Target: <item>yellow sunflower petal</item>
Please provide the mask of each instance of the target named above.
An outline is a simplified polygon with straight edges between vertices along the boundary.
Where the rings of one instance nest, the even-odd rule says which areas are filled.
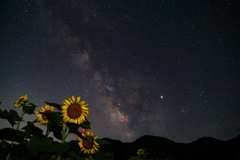
[[[69,117],[64,115],[63,118],[64,119],[68,121],[70,118]]]
[[[47,105],[45,105],[44,108],[45,110],[49,110],[49,106]]]
[[[81,141],[83,140],[79,137],[77,137],[77,140]]]
[[[88,113],[89,115],[89,112],[87,111],[84,111],[83,114],[85,114],[86,117]]]
[[[74,122],[75,123],[77,124],[78,123],[78,119],[75,119]]]
[[[68,117],[66,117],[64,122],[66,122],[70,120],[70,118]]]
[[[80,117],[82,122],[87,120],[85,118],[83,115]]]
[[[67,104],[68,105],[72,104],[67,100],[65,98],[65,101]]]
[[[79,103],[80,105],[84,105],[85,101],[83,101]]]
[[[95,150],[99,151],[97,147],[95,146],[94,145]]]
[[[72,105],[72,103],[73,103],[71,99],[69,98],[68,98]]]
[[[68,107],[69,106],[64,106],[66,105],[60,107],[63,109],[67,109]]]
[[[80,97],[81,96],[77,97],[77,99],[76,103],[78,103],[80,101]]]
[[[94,152],[94,150],[92,149],[90,149],[90,154],[93,154]]]
[[[84,107],[86,106],[81,106],[82,109],[87,110],[90,108]]]
[[[73,103],[75,103],[75,99],[73,95],[72,94],[72,99]]]

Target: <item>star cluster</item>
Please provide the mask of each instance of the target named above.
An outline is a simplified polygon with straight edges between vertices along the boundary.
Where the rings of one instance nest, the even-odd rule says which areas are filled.
[[[73,95],[81,97],[89,106],[89,119],[93,132],[101,138],[106,137],[118,140],[120,135],[122,141],[133,141],[144,135],[151,135],[165,137],[178,142],[190,142],[205,135],[224,140],[237,136],[240,132],[239,69],[239,29],[240,23],[236,16],[239,13],[236,2],[228,0],[212,1],[193,1],[187,0],[137,1],[76,1],[72,0],[64,1],[10,1],[2,3],[0,10],[2,16],[0,30],[1,37],[0,42],[1,66],[0,75],[0,93],[1,109],[11,109],[15,101],[24,94],[28,94],[29,101],[41,107],[45,101],[62,104],[64,100]],[[0,128],[8,126],[7,122],[2,121]]]

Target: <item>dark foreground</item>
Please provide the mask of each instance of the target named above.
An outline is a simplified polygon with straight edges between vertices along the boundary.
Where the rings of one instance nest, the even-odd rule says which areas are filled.
[[[114,140],[107,138],[102,138],[106,141],[110,142],[112,144],[104,144],[100,145],[100,152],[108,152],[113,154],[115,160],[123,160],[131,158],[131,156],[137,157],[137,151],[141,148],[146,149],[147,154],[146,158],[156,160],[156,159],[161,160],[220,160],[240,160],[240,135],[230,140],[226,141],[217,140],[217,139],[209,137],[204,137],[190,143],[175,143],[175,142],[165,138],[153,136],[144,136],[131,143],[123,143],[118,140]],[[106,156],[105,159],[109,159]]]

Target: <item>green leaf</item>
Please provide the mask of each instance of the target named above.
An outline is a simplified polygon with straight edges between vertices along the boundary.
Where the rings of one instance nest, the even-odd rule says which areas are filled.
[[[31,114],[36,114],[34,112],[36,107],[38,106],[34,105],[36,104],[30,103],[29,102],[30,106],[23,105],[23,109],[24,113]]]
[[[32,103],[29,103],[29,105],[31,105],[32,107],[36,107],[38,106]]]
[[[84,136],[83,137],[81,131],[80,133],[78,129],[80,128],[80,125],[73,123],[66,123],[66,124],[69,128],[69,133],[73,133],[80,137],[80,138],[85,139],[86,139]]]
[[[26,130],[24,131],[31,133],[29,134],[33,134],[36,135],[40,137],[44,137],[43,133],[42,135],[43,131],[43,130],[35,126],[34,126],[33,122],[27,122],[27,125],[21,129]]]
[[[52,138],[48,137],[42,138],[39,137],[34,135],[30,140],[28,144],[27,143],[27,148],[30,150],[38,152],[62,152],[67,151],[70,147],[71,146],[67,143],[62,144],[58,142],[54,142]]]
[[[99,144],[111,144],[111,143],[102,139],[96,139],[95,141]]]
[[[27,100],[23,101],[24,103],[25,104],[29,102],[30,101]]]
[[[7,141],[3,140],[4,141],[0,143],[0,149],[4,149],[10,147],[10,145]]]
[[[87,129],[91,129],[90,124],[90,123],[85,116],[86,121],[82,121],[84,122],[80,124],[81,127]]]
[[[36,120],[39,118],[37,118],[32,122],[35,123],[40,121]]]
[[[48,112],[50,113],[38,112],[41,114],[45,115],[50,122],[55,123],[59,125],[60,125],[62,121],[62,116],[61,118],[62,113],[60,112]]]
[[[44,102],[50,106],[52,106],[59,110],[60,111],[62,111],[61,105],[57,104],[58,103],[54,103]]]
[[[62,140],[62,132],[61,134],[62,130],[62,127],[63,129],[62,125],[58,125],[54,123],[50,123],[48,124],[47,125],[47,126],[50,132],[53,132],[54,137],[55,137],[60,140]]]
[[[22,121],[22,117],[21,119],[20,117],[16,111],[14,110],[10,110],[9,112],[6,110],[2,111],[0,108],[0,118],[7,119],[12,126],[12,127],[16,124],[15,121]]]
[[[77,158],[77,157],[74,151],[70,151],[70,153],[71,157],[76,158]]]
[[[10,128],[2,128],[4,129],[0,129],[0,139],[3,139],[11,141],[21,141],[25,139],[23,138],[29,138],[31,137],[29,133],[28,132],[24,132]]]
[[[15,110],[10,110],[9,113],[13,116],[12,119],[12,120],[17,121],[22,121],[22,119]]]
[[[78,143],[80,142],[77,140],[73,140],[69,142],[64,142],[67,143],[70,145],[71,149],[69,150],[71,150],[70,155],[73,159],[76,158],[77,160],[80,158],[78,156],[80,152],[80,148]]]

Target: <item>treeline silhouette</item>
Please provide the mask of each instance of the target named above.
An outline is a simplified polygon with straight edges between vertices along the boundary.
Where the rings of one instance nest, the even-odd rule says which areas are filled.
[[[209,137],[203,137],[196,140],[190,143],[177,143],[173,141],[166,138],[154,136],[146,136],[139,137],[136,141],[129,143],[122,143],[121,141],[108,138],[102,138],[106,141],[112,144],[104,144],[100,145],[99,152],[108,152],[114,154],[114,159],[119,160],[123,160],[131,158],[131,156],[137,157],[137,151],[141,148],[146,149],[147,159],[160,160],[240,160],[240,135],[230,140],[224,141]]]

